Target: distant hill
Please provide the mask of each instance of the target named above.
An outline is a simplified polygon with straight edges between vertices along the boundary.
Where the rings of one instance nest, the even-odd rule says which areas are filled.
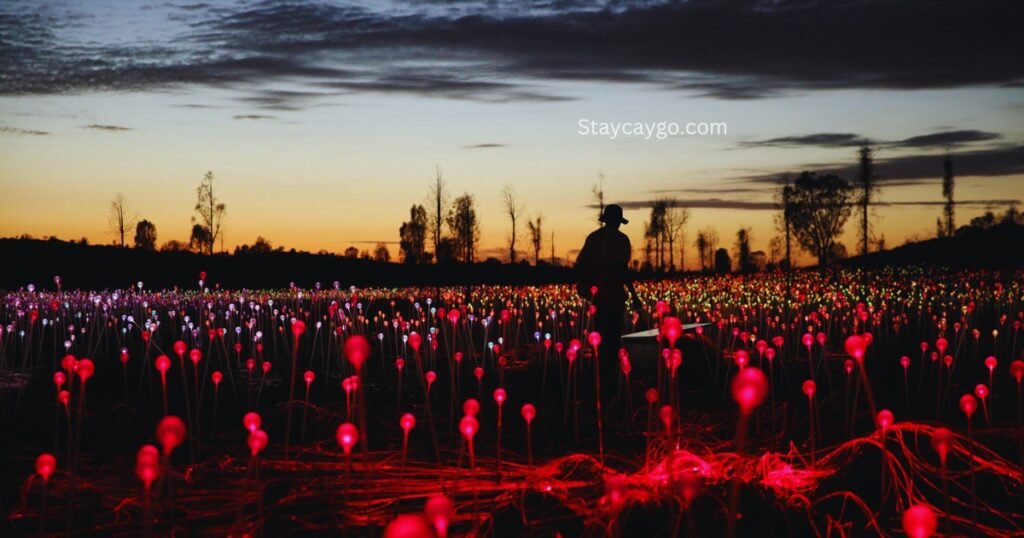
[[[110,246],[88,245],[72,241],[20,239],[0,239],[0,289],[18,289],[31,283],[41,289],[54,289],[53,276],[60,275],[64,289],[110,289],[131,287],[141,280],[147,289],[198,287],[199,272],[207,272],[207,287],[219,286],[234,289],[282,288],[293,282],[298,286],[311,287],[317,282],[327,289],[336,281],[342,286],[371,286],[511,284],[570,282],[573,276],[570,269],[542,264],[538,267],[522,264],[503,264],[494,260],[472,264],[412,265],[389,263],[325,254],[280,251],[256,253],[202,255],[189,252],[160,252]]]
[[[951,237],[941,237],[907,244],[888,250],[870,253],[865,256],[850,257],[839,263],[845,266],[866,266],[870,267],[912,265],[941,266],[953,268],[974,267],[997,268],[1024,268],[1024,225],[1004,222],[987,228],[973,227],[962,227]]]

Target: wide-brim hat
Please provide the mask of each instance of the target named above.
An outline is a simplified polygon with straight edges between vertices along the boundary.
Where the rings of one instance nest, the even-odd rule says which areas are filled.
[[[629,221],[623,217],[623,211],[622,207],[616,204],[608,204],[604,209],[602,214],[599,218],[599,222],[610,223],[615,223],[628,224]]]

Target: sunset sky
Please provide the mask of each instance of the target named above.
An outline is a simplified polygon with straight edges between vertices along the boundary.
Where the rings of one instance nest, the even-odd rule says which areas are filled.
[[[83,1],[48,2],[9,0],[0,3],[0,236],[33,235],[111,242],[107,221],[110,200],[122,192],[134,212],[156,224],[159,242],[188,239],[196,187],[206,171],[214,171],[220,196],[227,206],[227,248],[265,236],[276,246],[340,252],[350,245],[370,249],[376,241],[395,242],[412,203],[424,203],[435,168],[440,166],[452,194],[475,194],[481,219],[482,256],[507,256],[508,221],[500,205],[503,184],[515,185],[529,218],[542,213],[559,257],[572,256],[596,224],[590,189],[603,173],[608,201],[622,203],[631,222],[625,228],[639,257],[649,200],[671,194],[692,210],[687,236],[687,266],[697,263],[691,245],[698,229],[713,225],[729,249],[738,225],[752,226],[755,249],[765,249],[774,232],[771,202],[775,179],[785,172],[834,171],[853,181],[857,147],[868,140],[876,146],[881,189],[873,225],[890,246],[933,233],[940,210],[942,157],[950,151],[957,171],[958,225],[987,210],[1024,200],[1024,59],[1020,47],[1021,2],[762,1],[756,2],[552,1],[456,2],[295,3]],[[581,136],[580,119],[604,122],[725,122],[727,135],[654,138]],[[856,227],[851,219],[843,242],[853,251]],[[519,250],[528,249],[523,225]]]

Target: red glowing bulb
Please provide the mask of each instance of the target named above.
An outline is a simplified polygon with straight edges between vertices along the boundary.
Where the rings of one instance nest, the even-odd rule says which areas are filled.
[[[181,340],[177,340],[173,345],[173,350],[179,357],[183,357],[187,349],[187,346],[185,342]]]
[[[186,437],[186,428],[184,422],[179,418],[175,416],[166,416],[159,422],[157,430],[157,438],[163,447],[163,452],[165,456],[169,456],[172,451],[183,443]]]
[[[507,394],[504,388],[498,388],[494,390],[493,396],[495,401],[500,407],[507,398]]]
[[[257,429],[250,432],[247,439],[247,443],[250,449],[251,456],[255,457],[268,445],[268,437],[265,431]]]
[[[668,340],[672,347],[675,343],[682,334],[683,330],[681,321],[675,317],[665,317],[661,323],[661,333],[662,337]]]
[[[1024,361],[1020,360],[1015,360],[1011,362],[1009,370],[1011,374],[1015,379],[1018,384],[1020,384],[1024,378]]]
[[[198,365],[202,358],[202,353],[198,348],[193,348],[189,353],[189,359],[194,365]]]
[[[479,367],[474,368],[474,375],[478,381],[482,379],[484,374],[484,370],[483,368],[478,366]]]
[[[164,375],[170,367],[171,363],[170,359],[165,355],[159,355],[155,360],[155,366],[158,371],[160,371],[161,375]]]
[[[653,404],[657,402],[659,398],[659,393],[657,389],[652,387],[653,388],[648,388],[645,392],[645,398],[648,404]]]
[[[215,387],[220,385],[218,384],[222,381],[223,377],[223,374],[219,371],[214,371],[211,375],[211,379],[215,386]]]
[[[410,413],[406,413],[401,416],[399,423],[406,435],[413,429],[416,423],[415,416]]]
[[[935,535],[938,525],[938,521],[934,512],[929,506],[922,504],[918,504],[907,509],[903,514],[902,521],[904,530],[908,538],[929,538]]]
[[[885,432],[894,422],[894,416],[892,412],[888,409],[884,409],[879,411],[877,417],[877,423],[880,428]]]
[[[847,359],[844,362],[844,369],[847,374],[851,374],[855,367],[855,364],[853,360]]]
[[[427,383],[428,389],[436,379],[437,377],[436,373],[433,371],[429,371],[425,373],[425,378]]]
[[[401,372],[404,367],[405,362],[404,359],[399,357],[395,359],[395,365],[397,369]]]
[[[862,336],[856,335],[852,335],[846,338],[844,347],[847,354],[858,361],[862,360],[864,355],[867,344],[866,340]]]
[[[462,409],[465,415],[470,416],[475,416],[479,413],[480,406],[479,402],[474,398],[469,398],[463,403]]]
[[[748,365],[750,360],[748,352],[744,350],[740,349],[740,350],[735,351],[733,355],[734,361],[740,369],[744,368]]]
[[[963,413],[970,418],[972,414],[976,411],[977,407],[977,402],[974,396],[970,394],[964,394],[961,398],[959,402],[960,407]]]
[[[988,356],[984,362],[985,366],[989,369],[990,373],[995,369],[998,363],[996,357],[992,356]]]
[[[53,381],[57,388],[59,389],[63,386],[66,381],[66,375],[62,372],[59,371],[54,373],[53,377]]]
[[[87,358],[83,358],[77,362],[77,366],[75,371],[82,383],[86,382],[95,372],[95,367],[94,362]]]
[[[670,309],[666,301],[662,300],[656,301],[655,309],[658,314],[663,316],[663,315],[668,313]]]
[[[945,338],[941,337],[936,340],[935,345],[939,353],[943,353],[948,347],[948,342]]]
[[[295,319],[291,324],[291,329],[294,337],[297,338],[301,336],[305,332],[306,328],[305,323],[301,320]]]
[[[910,358],[907,356],[902,356],[900,359],[900,364],[905,370],[909,367],[910,363]]]
[[[478,431],[479,425],[478,421],[474,416],[466,415],[460,421],[459,426],[459,430],[461,433],[467,440],[472,441],[472,439]]]
[[[419,334],[415,332],[411,332],[408,336],[408,345],[416,351],[420,349],[422,342],[422,338]]]
[[[353,366],[358,374],[361,370],[362,366],[370,353],[370,345],[367,339],[361,335],[353,335],[346,340],[344,349],[346,357]],[[410,342],[413,341],[410,334]]]
[[[987,397],[989,395],[989,391],[988,387],[984,384],[977,384],[974,390],[975,395],[980,399],[984,401]]]
[[[119,359],[122,364],[126,364],[129,360],[129,354],[127,349],[126,348],[122,348],[120,352]]]
[[[665,405],[660,408],[659,413],[659,418],[663,425],[665,426],[666,430],[670,429],[674,416],[674,412],[671,405]]]
[[[308,370],[303,373],[303,378],[308,387],[315,379],[315,374],[312,370]]]
[[[57,465],[56,459],[52,454],[44,453],[37,457],[35,464],[36,473],[42,478],[44,482],[47,482],[56,469]]]
[[[346,455],[350,454],[352,447],[354,447],[358,440],[359,435],[356,427],[354,424],[345,422],[337,428],[336,435],[337,442],[343,449]]]
[[[455,508],[453,502],[445,495],[439,494],[431,497],[426,504],[424,510],[427,521],[433,525],[438,537],[443,538],[447,537],[447,532],[450,521],[454,518],[455,512]]]
[[[933,430],[930,440],[933,449],[939,454],[942,461],[945,461],[952,444],[953,438],[953,433],[947,428],[943,427],[939,427]]]
[[[732,392],[734,400],[739,404],[740,408],[743,413],[748,413],[763,402],[768,390],[766,376],[761,370],[755,367],[748,367],[740,371],[734,378],[732,384]]]
[[[272,363],[269,361],[265,361],[262,365],[262,370],[264,374],[265,375],[269,373],[272,367]]]
[[[262,421],[261,416],[259,413],[251,411],[247,413],[243,416],[243,425],[248,431],[252,432],[260,428]]]
[[[383,538],[434,538],[434,532],[423,517],[416,515],[405,514],[398,516],[388,524],[383,533]]]
[[[535,406],[529,403],[527,403],[522,406],[521,410],[521,414],[523,418],[529,425],[532,421],[536,416],[536,410]]]
[[[145,445],[137,452],[136,466],[135,471],[138,478],[143,482],[146,489],[148,490],[153,482],[158,478],[160,473],[159,453],[154,445]]]
[[[813,346],[815,340],[813,335],[809,333],[805,333],[802,338],[802,342],[804,346],[809,348]]]
[[[816,391],[816,385],[815,381],[808,379],[803,382],[802,387],[803,392],[809,399],[813,398]]]
[[[68,406],[70,399],[70,392],[66,390],[61,390],[58,394],[58,398],[59,402],[66,406]]]
[[[766,350],[764,354],[766,359],[770,362],[775,358],[776,354],[776,353],[775,349],[771,348],[770,348]]]
[[[601,342],[601,335],[596,331],[591,331],[587,336],[588,343],[594,348],[598,348]]]

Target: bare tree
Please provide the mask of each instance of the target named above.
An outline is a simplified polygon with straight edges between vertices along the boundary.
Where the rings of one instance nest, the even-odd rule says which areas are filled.
[[[450,196],[446,189],[446,184],[444,180],[441,167],[436,167],[433,183],[430,186],[427,205],[430,231],[433,241],[435,256],[436,261],[440,261],[438,254],[442,241],[444,237],[443,228],[448,211]]]
[[[528,221],[528,226],[530,234],[531,244],[533,248],[535,256],[535,265],[539,264],[539,253],[542,247],[543,237],[542,227],[543,221],[542,215],[537,215],[535,219],[536,220]]]
[[[111,233],[119,238],[119,246],[125,247],[125,234],[134,226],[137,219],[137,215],[129,216],[130,209],[126,200],[122,194],[118,193],[113,200],[110,207],[109,224]]]
[[[510,263],[516,263],[516,250],[515,250],[517,226],[517,220],[524,209],[523,205],[518,203],[516,191],[512,185],[506,184],[503,189],[502,193],[502,197],[506,213],[509,217],[511,222],[511,234],[509,240],[509,257]]]
[[[674,246],[678,239],[680,246],[680,272],[685,264],[683,260],[685,239],[685,229],[690,217],[690,212],[688,208],[681,206],[677,200],[669,197],[666,201],[666,211],[664,216],[665,234],[668,245],[669,255],[669,266],[670,270],[675,270],[674,257]]]
[[[197,202],[194,209],[196,214],[192,219],[193,223],[203,227],[209,236],[206,245],[208,249],[207,253],[212,255],[217,238],[222,238],[222,225],[227,206],[216,197],[215,191],[214,174],[207,171],[197,190]]]
[[[775,215],[775,223],[777,231],[782,234],[784,249],[784,261],[787,272],[792,268],[792,245],[793,229],[792,225],[793,207],[793,189],[788,175],[783,175],[780,180],[775,197],[781,212]]]

